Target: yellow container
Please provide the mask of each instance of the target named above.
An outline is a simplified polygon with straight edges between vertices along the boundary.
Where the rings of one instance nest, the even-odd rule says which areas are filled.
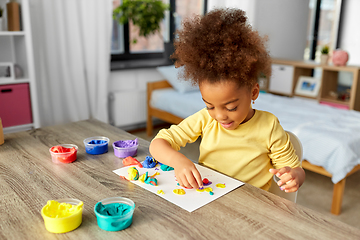
[[[49,200],[47,205],[44,206],[41,211],[41,214],[44,220],[45,227],[49,232],[56,233],[63,233],[71,231],[79,227],[82,222],[83,202],[77,199],[61,199],[53,201]],[[72,206],[67,205],[62,203],[72,204]]]

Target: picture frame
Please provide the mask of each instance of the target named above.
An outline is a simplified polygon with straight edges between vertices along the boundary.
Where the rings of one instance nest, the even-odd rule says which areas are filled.
[[[3,80],[15,80],[14,64],[11,62],[0,62],[0,81]]]
[[[308,76],[300,76],[297,82],[295,90],[295,94],[301,96],[311,97],[315,98],[318,96],[321,83],[321,79]]]

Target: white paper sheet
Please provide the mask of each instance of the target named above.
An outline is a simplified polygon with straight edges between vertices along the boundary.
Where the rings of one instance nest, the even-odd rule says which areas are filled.
[[[154,177],[158,180],[158,186],[154,186],[142,182],[138,180],[131,182],[163,198],[188,211],[191,212],[203,206],[233,190],[245,184],[238,180],[229,177],[208,168],[195,164],[203,179],[206,178],[213,183],[203,188],[211,187],[214,194],[212,195],[208,192],[199,192],[194,189],[186,189],[179,186],[177,184],[174,171],[161,171],[159,164],[154,168],[149,169],[147,168],[140,168],[137,166],[128,166],[112,171],[120,176],[128,177],[128,173],[127,171],[129,167],[136,167],[140,176],[148,171],[148,176],[151,176],[157,172],[161,174]],[[184,189],[186,193],[183,195],[178,195],[172,192],[175,189]],[[225,184],[225,188],[219,188],[215,186],[218,184]],[[158,190],[162,190],[165,194],[157,194]]]

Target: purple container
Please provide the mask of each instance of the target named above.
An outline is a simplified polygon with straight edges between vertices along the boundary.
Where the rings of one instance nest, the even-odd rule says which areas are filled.
[[[134,140],[121,140],[114,142],[113,143],[114,152],[115,156],[121,158],[125,158],[129,156],[134,156],[137,154],[138,144],[138,140],[137,138]]]

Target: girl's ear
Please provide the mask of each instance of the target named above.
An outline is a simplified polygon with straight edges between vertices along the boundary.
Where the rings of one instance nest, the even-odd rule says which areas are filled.
[[[260,89],[259,84],[257,83],[252,87],[251,94],[251,100],[253,100],[253,101],[257,99],[259,95]]]

